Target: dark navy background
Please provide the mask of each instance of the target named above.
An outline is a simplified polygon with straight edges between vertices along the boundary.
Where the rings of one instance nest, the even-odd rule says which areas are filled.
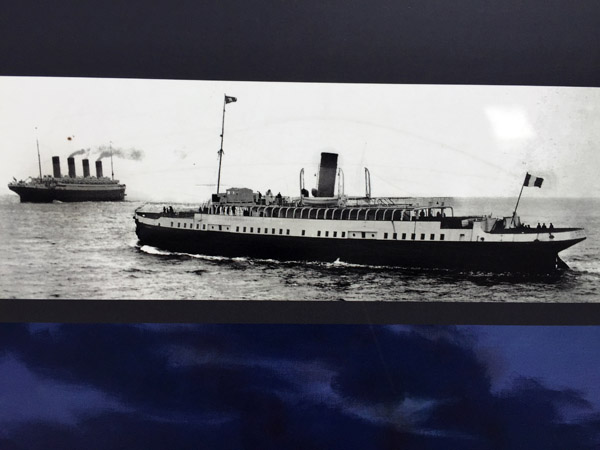
[[[597,367],[600,362],[599,327],[484,327],[336,325],[181,325],[161,324],[112,325],[1,324],[0,329],[0,446],[4,449],[104,449],[108,448],[155,449],[307,448],[338,449],[595,449],[600,442],[599,404]]]

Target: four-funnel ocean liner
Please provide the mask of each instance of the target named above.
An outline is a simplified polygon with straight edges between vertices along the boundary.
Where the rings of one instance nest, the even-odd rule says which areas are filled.
[[[73,157],[67,158],[68,166],[68,176],[61,176],[60,159],[56,155],[52,159],[53,165],[53,176],[42,176],[40,166],[40,176],[24,181],[14,181],[8,184],[9,189],[17,193],[20,197],[21,202],[50,202],[54,201],[71,202],[94,201],[120,201],[124,199],[126,186],[111,178],[103,176],[102,161],[96,161],[96,176],[90,176],[89,159],[82,159],[83,171],[83,177],[76,176],[75,161]]]

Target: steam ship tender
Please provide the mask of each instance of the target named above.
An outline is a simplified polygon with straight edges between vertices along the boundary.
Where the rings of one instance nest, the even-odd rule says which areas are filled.
[[[317,188],[312,190],[312,197],[304,187],[303,170],[300,179],[300,196],[295,198],[259,194],[245,188],[231,188],[213,195],[211,200],[197,209],[177,211],[163,207],[162,211],[147,205],[137,209],[134,216],[139,243],[172,251],[231,257],[249,257],[280,260],[340,262],[415,268],[444,268],[466,270],[526,272],[547,272],[566,267],[559,257],[559,252],[585,239],[584,229],[578,228],[535,228],[522,224],[516,212],[507,217],[475,216],[455,216],[453,208],[445,199],[373,198],[370,194],[370,175],[365,168],[366,195],[362,197],[348,197],[339,192],[333,196],[337,176],[340,187],[342,183],[341,171],[337,171],[337,153],[322,153]]]
[[[124,201],[126,186],[111,178],[103,176],[102,160],[96,161],[96,176],[90,176],[89,159],[82,159],[83,171],[83,177],[76,176],[75,161],[73,157],[67,158],[68,166],[68,176],[61,176],[60,159],[57,155],[51,158],[53,163],[53,176],[42,176],[40,166],[40,176],[23,181],[15,180],[8,184],[8,188],[18,194],[21,202],[50,202],[54,201],[69,202],[98,201]]]

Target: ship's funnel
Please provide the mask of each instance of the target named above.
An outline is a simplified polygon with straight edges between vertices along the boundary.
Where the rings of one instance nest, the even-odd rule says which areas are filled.
[[[99,160],[95,162],[96,166],[96,174],[97,178],[99,178],[103,177],[102,161],[100,160]]]
[[[88,177],[90,176],[89,161],[88,159],[84,159],[82,160],[83,170],[83,175],[84,177]]]
[[[73,157],[69,157],[67,158],[68,168],[68,173],[70,178],[75,178],[76,176],[75,166],[75,162]]]
[[[317,193],[317,197],[333,197],[334,193],[336,177],[337,164],[338,154],[334,153],[329,153],[323,152],[321,155],[321,159],[318,182]]]
[[[53,169],[53,176],[56,178],[61,178],[60,163],[60,159],[58,156],[54,156],[52,157]]]

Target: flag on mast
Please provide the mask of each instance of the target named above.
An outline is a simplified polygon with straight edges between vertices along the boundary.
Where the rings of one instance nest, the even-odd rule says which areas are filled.
[[[225,95],[225,103],[227,104],[232,102],[236,102],[237,100],[237,98],[235,97]]]
[[[524,181],[523,186],[530,187],[532,186],[541,188],[543,182],[543,178],[537,177],[534,176],[528,173],[527,173]]]

